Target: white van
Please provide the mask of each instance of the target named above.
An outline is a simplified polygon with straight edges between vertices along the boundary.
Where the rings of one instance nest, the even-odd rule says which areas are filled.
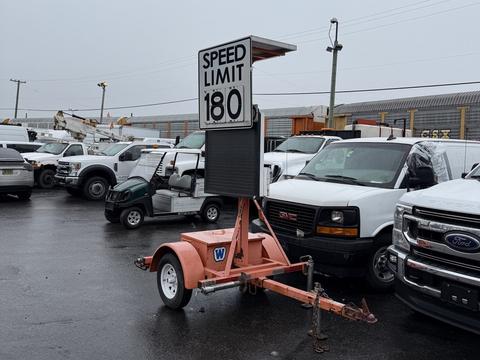
[[[28,142],[29,138],[27,128],[19,126],[9,125],[0,125],[0,141],[21,141]]]
[[[269,194],[264,200],[264,212],[291,259],[295,261],[302,255],[310,255],[314,257],[316,271],[341,277],[366,276],[368,283],[374,288],[387,288],[392,285],[394,278],[387,266],[386,248],[392,243],[393,216],[396,202],[407,191],[430,186],[442,182],[458,178],[480,160],[480,142],[421,138],[362,138],[335,142],[316,155],[294,179],[278,182],[270,185]],[[257,232],[267,230],[262,222],[257,219],[252,222],[252,231]],[[429,166],[435,170],[430,177],[425,170]]]

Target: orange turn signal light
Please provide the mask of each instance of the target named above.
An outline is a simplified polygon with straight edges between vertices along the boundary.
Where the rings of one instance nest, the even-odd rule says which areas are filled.
[[[358,228],[351,228],[337,227],[321,226],[317,226],[316,230],[318,234],[330,235],[334,235],[339,236],[337,235],[350,236],[358,236]]]

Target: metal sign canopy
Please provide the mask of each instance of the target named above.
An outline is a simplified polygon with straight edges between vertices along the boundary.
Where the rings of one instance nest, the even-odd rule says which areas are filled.
[[[294,45],[285,43],[264,38],[255,36],[250,36],[251,42],[252,62],[268,59],[275,57],[282,56],[289,52],[296,51],[298,46]]]
[[[284,55],[288,52],[296,50],[296,46],[254,36],[251,36],[201,50],[198,54],[199,128],[205,130],[234,129],[247,129],[253,127],[252,104],[252,66],[254,62]]]

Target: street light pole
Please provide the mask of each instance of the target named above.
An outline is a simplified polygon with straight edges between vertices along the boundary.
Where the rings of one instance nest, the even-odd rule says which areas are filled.
[[[104,105],[105,93],[105,89],[107,85],[108,84],[104,81],[101,82],[96,85],[102,88],[102,99],[101,106],[100,121],[98,122],[103,123],[103,113]]]
[[[329,111],[329,115],[326,128],[334,128],[334,114],[335,96],[336,80],[337,64],[337,60],[338,52],[342,50],[343,46],[338,43],[338,21],[335,17],[330,20],[331,26],[335,24],[335,39],[332,47],[330,46],[325,49],[329,52],[333,52],[332,64],[331,85],[330,96]]]
[[[15,108],[14,119],[18,118],[17,117],[18,105],[19,100],[19,96],[20,84],[26,84],[26,81],[23,81],[15,79],[10,79],[10,81],[18,83],[17,84],[16,99]]]

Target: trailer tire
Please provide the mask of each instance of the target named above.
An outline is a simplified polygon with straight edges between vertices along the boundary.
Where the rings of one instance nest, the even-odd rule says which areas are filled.
[[[38,186],[43,189],[52,189],[55,185],[55,181],[54,177],[56,172],[52,169],[47,168],[41,170],[38,176]]]
[[[157,270],[157,284],[160,296],[164,304],[168,307],[174,310],[179,310],[186,306],[190,301],[192,294],[192,289],[186,289],[185,286],[182,267],[177,257],[173,253],[169,252],[161,256]]]
[[[98,176],[93,176],[85,181],[83,188],[83,194],[88,200],[95,201],[103,200],[107,193],[109,185],[108,181],[104,177]]]
[[[203,207],[201,211],[201,216],[205,223],[216,223],[220,217],[220,206],[215,202],[207,202]]]
[[[121,212],[119,220],[124,226],[126,228],[130,230],[135,229],[141,226],[144,220],[144,214],[143,210],[138,207],[131,207],[126,209],[125,209]]]

